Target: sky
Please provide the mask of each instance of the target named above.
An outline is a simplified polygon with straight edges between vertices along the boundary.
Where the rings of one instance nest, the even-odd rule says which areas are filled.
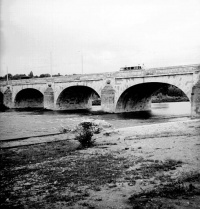
[[[195,64],[200,64],[200,0],[0,0],[0,76],[6,75],[7,71],[13,75],[18,74],[24,74],[28,75],[31,70],[35,76],[46,73],[68,75],[66,74],[97,73],[117,71],[122,67],[127,66],[143,65],[147,68]]]

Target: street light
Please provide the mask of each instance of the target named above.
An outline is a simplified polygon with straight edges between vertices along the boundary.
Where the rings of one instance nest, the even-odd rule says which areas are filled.
[[[51,76],[52,78],[52,52],[50,50],[50,66]]]
[[[8,84],[8,78],[9,80],[8,75],[8,66],[6,67],[7,73],[7,86]]]

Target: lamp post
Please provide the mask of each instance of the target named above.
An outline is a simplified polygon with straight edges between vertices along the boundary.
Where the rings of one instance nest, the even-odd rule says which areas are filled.
[[[52,52],[50,52],[50,66],[51,76],[52,78]]]
[[[6,67],[7,73],[7,86],[8,84],[8,78],[9,80],[8,75],[8,66]]]

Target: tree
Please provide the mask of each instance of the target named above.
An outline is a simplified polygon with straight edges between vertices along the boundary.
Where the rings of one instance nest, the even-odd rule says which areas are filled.
[[[31,78],[35,77],[34,76],[32,71],[31,71],[28,76]]]
[[[51,77],[51,75],[49,74],[42,74],[38,77],[42,78],[45,77]]]
[[[5,75],[5,79],[7,79],[7,75],[8,75],[8,79],[12,79],[12,74],[9,73]]]
[[[62,75],[59,73],[51,76],[54,77],[58,77]]]
[[[14,80],[15,80],[22,79],[20,78],[27,76],[24,74],[16,74],[11,78]]]

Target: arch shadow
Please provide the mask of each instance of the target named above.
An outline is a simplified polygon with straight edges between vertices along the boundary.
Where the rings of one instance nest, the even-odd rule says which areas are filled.
[[[44,97],[42,93],[39,90],[31,88],[26,88],[28,89],[24,89],[18,92],[15,98],[14,105],[15,108],[21,108],[25,109],[29,108],[33,109],[38,108],[44,108]]]
[[[125,90],[120,96],[116,104],[116,112],[130,112],[141,111],[150,110],[151,108],[152,96],[156,95],[159,93],[164,92],[164,94],[169,87],[169,86],[173,86],[173,85],[165,83],[151,82],[147,83],[143,83],[132,86]],[[189,100],[189,99],[185,93],[180,89],[179,88],[174,86],[176,90],[177,88],[179,93],[178,97],[179,96],[183,96],[182,95]],[[162,98],[160,98],[160,102],[162,102]],[[159,98],[157,100],[159,103]]]
[[[75,110],[90,109],[92,105],[92,101],[95,99],[100,98],[99,94],[93,89],[87,86],[72,86],[63,90],[58,97],[56,103],[56,109],[61,110]]]
[[[0,105],[3,105],[3,100],[4,96],[2,92],[0,92]]]
[[[0,94],[0,111],[4,111],[8,108],[4,105],[4,95],[1,91]]]

